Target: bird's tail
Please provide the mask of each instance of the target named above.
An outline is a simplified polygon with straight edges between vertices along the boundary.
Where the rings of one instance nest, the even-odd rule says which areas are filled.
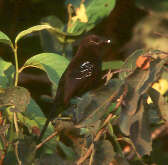
[[[43,127],[39,137],[37,141],[39,144],[42,138],[43,138],[44,134],[46,131],[50,122],[51,121],[55,119],[63,110],[63,107],[59,104],[58,104],[55,102],[54,102],[51,109],[47,119]]]

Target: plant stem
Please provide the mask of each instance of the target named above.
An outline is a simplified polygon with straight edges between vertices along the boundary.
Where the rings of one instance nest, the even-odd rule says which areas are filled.
[[[124,158],[124,154],[123,153],[120,145],[117,140],[117,138],[113,131],[113,128],[110,122],[109,122],[108,126],[110,135],[111,135],[116,145],[116,147],[120,156],[123,158]]]
[[[19,71],[18,64],[17,51],[17,45],[14,45],[16,46],[12,48],[14,53],[15,61],[15,70],[16,68],[15,77],[15,81],[14,86],[17,86],[18,85],[18,81]]]
[[[18,141],[14,143],[14,148],[16,157],[18,164],[18,165],[22,165],[22,163],[20,159],[19,160],[18,148],[18,144],[19,142]]]
[[[17,121],[17,116],[15,111],[14,113],[14,122],[17,138],[19,135],[19,129]]]

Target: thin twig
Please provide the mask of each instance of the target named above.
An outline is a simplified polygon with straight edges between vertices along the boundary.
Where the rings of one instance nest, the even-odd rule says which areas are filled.
[[[109,114],[107,118],[105,120],[103,124],[103,128],[101,129],[100,130],[96,135],[95,139],[94,137],[94,142],[98,141],[105,128],[104,128],[109,122],[113,116],[113,114]],[[85,155],[82,157],[77,161],[77,165],[79,165],[85,161],[90,155],[92,152],[94,148],[94,144],[92,143],[89,148]],[[119,104],[118,102],[115,108],[116,109],[121,105],[124,97],[127,92],[126,93],[127,89],[126,89],[123,94],[123,95],[120,96],[120,99]]]
[[[68,4],[67,6],[68,16],[68,23],[67,26],[68,24],[68,29],[71,25],[72,13],[71,12],[72,4]]]
[[[116,146],[116,148],[121,157],[124,158],[124,154],[122,153],[122,149],[119,143],[118,143],[116,135],[114,133],[113,128],[110,122],[108,124],[109,132],[114,141],[114,142]]]
[[[103,124],[102,123],[103,128],[106,124],[107,126],[107,124],[111,119],[113,116],[113,114],[111,112],[105,120]]]
[[[18,141],[14,143],[14,148],[17,161],[19,165],[22,165],[22,163],[19,158],[18,151],[18,146],[19,142]]]
[[[92,143],[89,148],[85,155],[82,157],[77,161],[77,165],[79,165],[83,163],[90,155],[92,152],[94,148],[94,144]],[[98,141],[101,136],[103,133],[105,129],[103,127],[96,135],[95,139],[94,137],[94,142]]]
[[[90,158],[89,165],[92,165],[94,158],[93,160],[95,152],[94,145],[92,151]]]
[[[151,137],[152,137],[152,141],[153,140],[157,138],[164,132],[165,133],[167,129],[168,131],[168,122],[165,122],[163,126],[162,124],[159,128],[157,128],[153,131]]]
[[[42,141],[40,144],[36,145],[35,151],[36,151],[46,143],[58,134],[57,130],[56,132],[55,132]]]
[[[3,165],[3,162],[5,158],[5,153],[2,154],[0,153],[1,155],[0,155],[0,165]],[[1,151],[0,151],[1,152]]]

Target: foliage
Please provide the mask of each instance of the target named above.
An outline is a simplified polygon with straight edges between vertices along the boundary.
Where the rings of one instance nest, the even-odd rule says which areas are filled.
[[[90,164],[104,165],[112,163],[124,165],[129,164],[124,155],[122,143],[126,143],[136,153],[136,157],[141,163],[145,163],[144,155],[150,155],[152,148],[152,138],[151,134],[152,130],[162,123],[167,122],[168,118],[167,107],[168,106],[166,94],[167,88],[159,88],[155,86],[165,86],[168,84],[167,71],[168,54],[158,50],[138,50],[128,57],[125,62],[120,61],[104,62],[102,68],[104,70],[110,69],[106,77],[107,81],[106,84],[95,90],[85,94],[80,98],[72,100],[75,105],[68,108],[64,115],[69,117],[62,117],[55,121],[55,129],[51,123],[46,132],[42,142],[37,141],[46,119],[41,109],[32,98],[28,90],[22,87],[18,86],[18,82],[20,74],[25,68],[35,67],[45,72],[53,85],[57,86],[60,78],[69,63],[69,58],[64,49],[66,45],[76,40],[78,36],[92,29],[100,21],[109,14],[115,4],[115,0],[97,1],[95,0],[82,2],[79,4],[75,1],[68,0],[70,16],[67,24],[56,27],[48,24],[35,26],[23,31],[18,34],[13,43],[7,35],[0,31],[0,43],[9,45],[14,55],[15,61],[15,65],[0,58],[0,155],[0,163],[11,164],[41,164],[45,162],[52,164],[74,164],[74,162],[79,165],[83,163]],[[58,42],[62,49],[60,53],[43,53],[35,55],[28,59],[19,69],[18,62],[18,42],[26,36],[34,32],[37,32],[46,30],[55,34]],[[113,69],[118,69],[119,74],[118,78],[111,77],[115,72],[110,71]],[[76,16],[72,17],[72,4],[75,8]],[[79,15],[79,9],[84,13]],[[94,8],[96,3],[99,4]],[[148,103],[149,98],[152,100]]]

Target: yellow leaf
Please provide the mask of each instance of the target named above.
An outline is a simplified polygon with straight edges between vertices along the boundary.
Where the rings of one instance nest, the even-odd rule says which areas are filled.
[[[74,21],[75,23],[78,18],[80,21],[85,23],[88,22],[88,18],[86,13],[86,9],[83,3],[81,3],[79,8],[76,9],[76,16],[73,16],[72,19],[73,23]]]
[[[168,81],[165,79],[160,79],[158,82],[153,84],[152,88],[156,90],[162,95],[164,95],[168,90]],[[152,101],[150,97],[148,97],[147,102],[148,104],[152,103]]]

